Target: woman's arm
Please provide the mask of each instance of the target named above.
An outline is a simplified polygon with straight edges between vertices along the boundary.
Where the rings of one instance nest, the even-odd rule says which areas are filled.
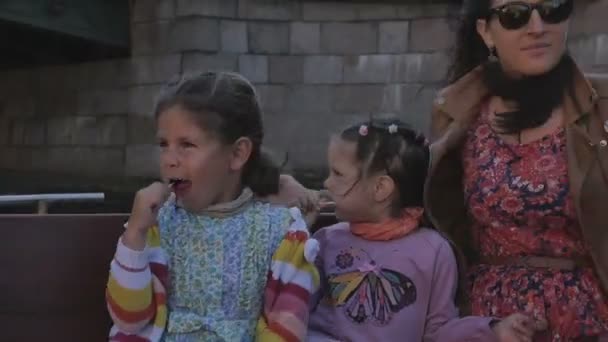
[[[454,301],[458,282],[458,271],[454,254],[450,246],[447,241],[438,248],[432,280],[429,308],[427,314],[423,342],[447,342],[470,341],[486,342],[497,341],[496,336],[489,325],[493,318],[475,317],[471,317],[459,318],[459,313]]]

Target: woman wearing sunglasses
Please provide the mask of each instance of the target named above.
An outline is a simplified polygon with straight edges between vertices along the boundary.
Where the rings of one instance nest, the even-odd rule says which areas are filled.
[[[449,87],[441,91],[435,102],[432,123],[434,142],[432,149],[432,166],[426,189],[426,205],[435,225],[449,234],[467,259],[467,306],[473,315],[505,317],[515,312],[524,312],[536,318],[548,320],[549,329],[533,341],[608,341],[608,152],[608,108],[599,101],[593,86],[594,80],[586,79],[568,54],[566,45],[569,21],[573,8],[573,0],[476,0],[468,2],[459,34]]]

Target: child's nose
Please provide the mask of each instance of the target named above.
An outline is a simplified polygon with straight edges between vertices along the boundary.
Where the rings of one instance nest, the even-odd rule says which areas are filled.
[[[166,150],[161,152],[161,164],[165,167],[177,167],[179,164],[179,158],[177,154],[169,149]]]

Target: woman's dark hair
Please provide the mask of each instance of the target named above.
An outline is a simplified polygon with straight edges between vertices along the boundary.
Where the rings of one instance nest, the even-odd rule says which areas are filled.
[[[394,180],[399,195],[393,206],[393,216],[399,216],[403,208],[410,207],[423,207],[423,191],[430,160],[428,143],[424,135],[414,130],[404,123],[395,119],[373,119],[367,122],[359,123],[344,130],[340,136],[343,140],[356,143],[356,158],[362,165],[362,176],[368,175],[378,172],[384,172]],[[367,131],[365,135],[360,131],[363,125]]]
[[[164,112],[175,106],[179,106],[191,113],[201,129],[214,134],[223,144],[231,144],[243,136],[250,139],[253,146],[251,155],[245,166],[242,180],[244,185],[250,187],[257,196],[265,196],[278,193],[280,171],[279,167],[274,164],[271,159],[261,148],[264,135],[261,110],[257,95],[251,83],[245,78],[237,73],[225,72],[206,72],[201,74],[169,83],[161,93],[157,101],[154,112],[156,118]]]
[[[563,101],[565,92],[573,93],[573,80],[575,64],[570,55],[566,52],[555,67],[542,75],[526,76],[520,79],[513,79],[506,74],[498,61],[489,61],[490,51],[477,31],[477,20],[487,17],[491,4],[491,0],[468,0],[464,2],[461,22],[457,35],[457,39],[453,64],[449,69],[448,78],[449,83],[453,83],[478,66],[483,65],[483,79],[491,94],[517,104],[517,109],[510,112],[496,113],[496,125],[500,132],[506,134],[518,134],[524,130],[542,126],[551,116],[553,112]],[[495,51],[499,58],[501,51]]]
[[[476,67],[485,63],[488,61],[489,52],[487,47],[483,40],[477,31],[477,20],[485,16],[490,8],[491,4],[491,0],[465,0],[463,6],[459,28],[457,32],[456,43],[453,61],[448,73],[448,82],[453,83],[472,70]]]

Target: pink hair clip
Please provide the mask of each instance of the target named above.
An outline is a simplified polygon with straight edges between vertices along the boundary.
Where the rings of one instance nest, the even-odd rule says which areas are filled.
[[[367,136],[369,132],[368,127],[367,125],[361,125],[359,129],[359,134],[362,136]]]

